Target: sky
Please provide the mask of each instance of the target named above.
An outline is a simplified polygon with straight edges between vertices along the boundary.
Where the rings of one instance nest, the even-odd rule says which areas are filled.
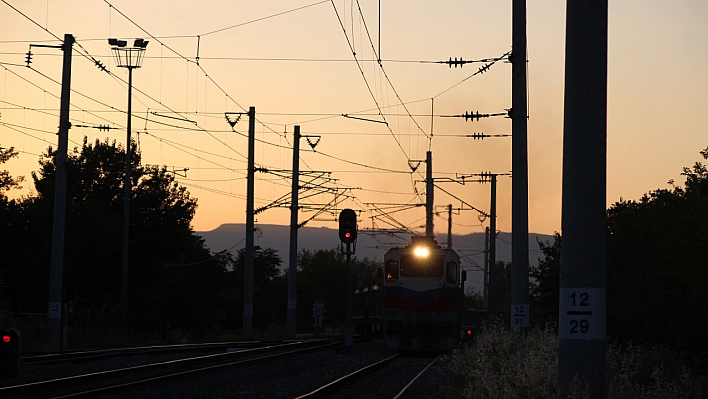
[[[511,107],[511,64],[499,59],[482,74],[476,72],[486,63],[472,63],[456,69],[436,62],[455,57],[469,60],[496,59],[511,50],[511,1],[456,1],[380,0],[374,0],[203,1],[65,0],[0,0],[0,147],[14,147],[20,155],[3,166],[14,176],[25,176],[24,188],[9,194],[12,198],[32,194],[31,172],[37,170],[39,154],[56,145],[62,60],[60,49],[32,47],[32,68],[25,68],[25,54],[32,44],[57,44],[66,32],[75,35],[71,88],[71,123],[91,126],[108,125],[117,129],[107,131],[75,127],[70,130],[70,148],[99,139],[126,141],[128,71],[115,65],[107,38],[150,40],[141,68],[133,70],[133,137],[138,139],[144,163],[190,170],[175,177],[199,201],[192,227],[197,231],[211,230],[225,223],[245,223],[247,116],[231,128],[224,114],[256,108],[255,164],[272,172],[255,174],[255,208],[265,207],[291,192],[287,171],[292,169],[293,128],[297,124],[313,143],[320,138],[313,152],[305,137],[300,142],[300,170],[330,172],[312,183],[338,189],[324,193],[302,192],[300,219],[312,226],[336,227],[335,217],[343,207],[360,211],[359,228],[403,226],[424,233],[425,209],[419,206],[404,210],[399,204],[423,204],[425,163],[410,171],[431,149],[435,189],[435,235],[447,233],[447,204],[453,205],[453,234],[482,233],[489,222],[469,206],[489,212],[490,184],[452,182],[460,176],[484,172],[511,173],[511,137],[491,137],[478,141],[466,134],[510,135],[511,119],[496,116],[472,122],[448,116],[469,112],[500,113]],[[650,190],[667,187],[669,179],[682,183],[681,169],[700,160],[699,151],[708,146],[708,134],[704,115],[708,97],[708,2],[701,0],[626,0],[609,2],[607,153],[607,205],[623,199],[637,199]],[[560,231],[561,211],[565,24],[565,0],[527,1],[528,87],[529,231],[548,234]],[[511,177],[498,177],[498,230],[511,231]],[[256,223],[289,225],[290,213],[286,207],[273,207],[257,214]],[[338,198],[330,214],[314,212]],[[394,212],[389,217],[377,216],[376,207]],[[111,74],[98,69],[90,57],[103,63]]]

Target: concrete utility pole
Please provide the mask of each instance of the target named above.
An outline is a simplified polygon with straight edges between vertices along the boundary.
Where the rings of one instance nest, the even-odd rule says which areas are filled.
[[[288,284],[287,323],[287,336],[294,337],[296,333],[297,286],[297,255],[298,223],[298,202],[299,180],[299,156],[300,126],[295,125],[294,130],[293,159],[293,168],[291,202],[290,241],[289,253]]]
[[[491,183],[490,206],[490,216],[489,239],[489,270],[492,270],[496,264],[496,240],[497,236],[496,227],[496,221],[497,217],[496,212],[496,188],[497,174],[491,174],[490,177]],[[485,271],[485,281],[487,281],[485,285],[485,292],[488,291],[488,274]]]
[[[483,288],[483,309],[488,312],[488,291],[489,275],[488,277],[489,269],[489,258],[490,252],[489,247],[490,233],[490,229],[488,226],[485,230],[485,256],[484,265]]]
[[[434,182],[432,176],[432,152],[427,150],[426,157],[426,237],[434,237],[433,228],[433,213],[434,191]]]
[[[492,173],[491,178],[490,219],[490,238],[489,245],[490,253],[489,257],[490,261],[489,262],[492,267],[496,264],[496,239],[497,235],[496,228],[497,223],[496,206],[496,185],[497,175]]]
[[[513,173],[512,184],[512,292],[511,327],[525,329],[529,328],[529,298],[528,285],[529,281],[528,236],[528,160],[527,137],[527,116],[526,45],[526,0],[512,0],[512,52],[510,59],[512,66],[512,107],[510,111],[510,116],[512,120],[512,169]],[[496,231],[492,231],[493,237]]]
[[[61,350],[61,325],[62,291],[64,244],[66,191],[68,134],[71,124],[69,120],[70,102],[70,92],[72,57],[73,44],[75,40],[72,34],[65,34],[63,44],[59,47],[63,50],[62,85],[61,92],[60,119],[58,135],[58,145],[56,155],[56,173],[51,253],[49,298],[48,309],[48,340],[50,348],[54,350]]]
[[[254,259],[254,173],[255,169],[254,165],[255,121],[255,107],[250,106],[248,111],[249,121],[248,147],[247,193],[246,216],[246,253],[244,279],[243,329],[241,334],[245,337],[253,337],[253,281]]]
[[[591,397],[606,398],[606,207],[607,95],[608,22],[608,0],[574,0],[567,2],[563,163],[562,221],[563,248],[561,254],[562,274],[559,303],[559,382],[562,388],[567,388],[576,373],[588,383]]]
[[[451,249],[452,247],[452,206],[450,203],[448,206],[448,232],[447,249]]]

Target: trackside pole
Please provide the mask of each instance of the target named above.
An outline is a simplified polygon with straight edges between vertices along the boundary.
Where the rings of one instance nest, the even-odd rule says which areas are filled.
[[[68,132],[71,125],[69,118],[70,106],[70,90],[72,55],[74,37],[70,34],[65,34],[62,46],[63,54],[62,85],[61,92],[60,119],[58,135],[58,146],[56,156],[56,167],[54,207],[51,252],[48,315],[48,337],[49,347],[54,350],[61,350],[61,325],[62,291],[65,221]]]
[[[287,336],[292,337],[296,336],[297,282],[297,253],[298,231],[298,201],[299,179],[299,154],[300,126],[296,125],[294,129],[293,158],[293,171],[292,182],[291,205],[290,237],[288,279],[287,327]]]
[[[607,93],[608,0],[571,0],[567,1],[563,163],[562,222],[563,247],[561,254],[562,273],[559,304],[559,383],[563,389],[567,389],[576,375],[589,386],[591,398],[606,398],[606,207]]]
[[[247,191],[246,218],[246,252],[244,278],[243,330],[242,331],[243,336],[249,338],[253,336],[253,280],[254,258],[254,174],[255,170],[254,166],[255,122],[255,107],[249,107],[248,115],[249,119],[248,150]]]
[[[432,152],[427,150],[426,155],[426,237],[432,238],[434,235],[433,209],[434,199],[434,182],[432,176]]]
[[[510,59],[512,66],[512,107],[509,115],[512,120],[512,261],[511,269],[512,287],[511,328],[524,330],[529,328],[529,294],[528,219],[528,156],[527,133],[527,86],[526,75],[527,67],[526,44],[526,0],[512,0],[512,53]],[[491,232],[494,240],[495,230]]]
[[[345,332],[345,347],[353,347],[353,335],[351,317],[352,312],[352,308],[351,271],[351,243],[347,241],[346,246],[346,253],[347,273],[348,295],[348,306],[347,329]]]

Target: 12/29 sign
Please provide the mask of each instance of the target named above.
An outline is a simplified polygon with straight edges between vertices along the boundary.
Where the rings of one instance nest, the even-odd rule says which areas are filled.
[[[559,335],[561,340],[604,340],[606,336],[605,306],[606,308],[605,295],[606,291],[604,288],[584,287],[586,288],[561,288],[560,295],[560,310]]]

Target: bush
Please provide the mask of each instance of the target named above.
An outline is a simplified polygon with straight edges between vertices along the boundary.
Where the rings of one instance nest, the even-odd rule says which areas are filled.
[[[574,379],[569,391],[563,394],[558,383],[558,339],[555,327],[535,328],[524,334],[518,334],[499,324],[481,329],[473,344],[455,350],[447,360],[447,379],[439,390],[444,397],[486,398],[590,398],[586,384],[579,378]],[[607,346],[607,376],[608,398],[702,398],[700,381],[691,375],[678,353],[663,346],[623,345],[611,342]]]

